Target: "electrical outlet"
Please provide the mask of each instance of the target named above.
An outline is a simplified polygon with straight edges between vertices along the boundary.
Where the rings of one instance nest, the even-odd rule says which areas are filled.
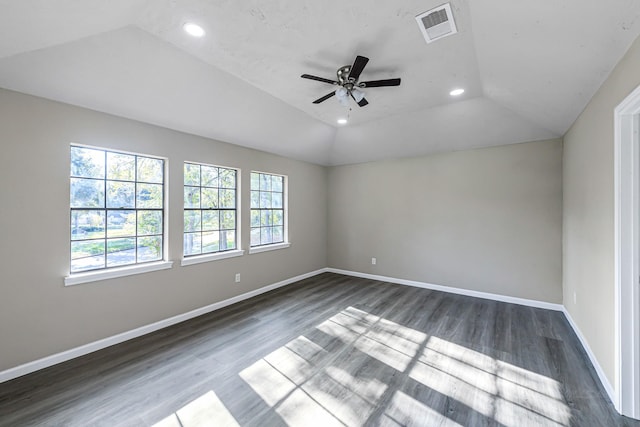
[[[573,293],[573,301],[575,305],[577,302],[577,296],[575,290]]]
[[[375,257],[374,257],[372,258],[371,259],[371,263],[372,265],[376,265],[377,261]]]
[[[241,275],[240,273],[236,273],[235,276],[235,282],[237,283],[241,281]]]

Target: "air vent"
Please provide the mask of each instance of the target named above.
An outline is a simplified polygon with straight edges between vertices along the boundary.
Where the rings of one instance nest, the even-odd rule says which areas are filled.
[[[441,38],[457,33],[457,30],[449,2],[445,4],[430,10],[419,15],[415,18],[426,41],[430,43]]]

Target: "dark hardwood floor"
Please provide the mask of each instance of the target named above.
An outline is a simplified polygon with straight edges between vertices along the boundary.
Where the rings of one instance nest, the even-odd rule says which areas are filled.
[[[142,426],[181,427],[229,425],[234,426],[405,426],[640,426],[638,422],[619,416],[609,402],[583,350],[562,313],[326,273],[191,320],[0,385],[0,426]]]

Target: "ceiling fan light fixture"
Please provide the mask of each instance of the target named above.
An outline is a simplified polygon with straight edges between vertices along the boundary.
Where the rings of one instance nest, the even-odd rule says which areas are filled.
[[[349,92],[346,88],[342,87],[339,87],[335,92],[336,97],[341,105],[345,106],[349,106]]]
[[[358,103],[365,97],[365,93],[357,89],[353,89],[351,93],[352,93],[353,96],[355,101]]]
[[[465,91],[465,90],[461,88],[458,88],[453,90],[448,93],[452,96],[458,96],[464,93]]]
[[[191,36],[199,38],[204,36],[205,32],[203,28],[197,24],[191,22],[187,22],[183,24],[183,30]]]

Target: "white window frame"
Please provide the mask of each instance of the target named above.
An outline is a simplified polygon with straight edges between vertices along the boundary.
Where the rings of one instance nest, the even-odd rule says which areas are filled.
[[[162,260],[128,265],[120,267],[112,267],[73,273],[69,272],[63,279],[64,286],[69,286],[140,274],[172,268],[174,262],[169,260],[168,227],[169,220],[168,197],[168,181],[169,161],[166,157],[129,151],[120,149],[88,145],[73,142],[69,144],[69,150],[73,147],[77,147],[144,157],[162,159],[164,163],[163,194],[163,242],[162,246],[163,256]],[[71,246],[71,235],[69,235],[69,242]],[[69,212],[71,211],[70,202],[69,200]],[[71,234],[71,227],[68,232]],[[69,246],[69,256],[71,251]],[[68,158],[70,159],[70,150]]]
[[[185,182],[184,184],[184,165],[188,163],[195,165],[235,170],[236,174],[235,197],[236,201],[236,205],[235,209],[236,213],[236,225],[235,229],[236,237],[236,248],[229,250],[219,251],[201,254],[187,255],[184,254],[184,249],[181,262],[181,266],[185,266],[208,262],[225,259],[242,256],[246,252],[242,249],[241,216],[241,168],[205,163],[202,162],[185,160],[183,163],[183,169],[182,188],[184,193]],[[183,224],[182,231],[182,240],[184,248],[184,237],[185,233]],[[183,219],[185,210],[184,205],[184,198],[182,204]]]
[[[288,221],[289,207],[289,190],[288,186],[289,182],[289,177],[285,174],[255,170],[253,170],[249,173],[267,174],[268,175],[279,176],[283,178],[283,241],[264,245],[253,246],[249,242],[249,254],[253,254],[287,248],[291,246],[289,239],[289,225]],[[250,181],[249,186],[249,192],[253,191],[252,190]],[[249,223],[249,229],[251,229],[251,223]],[[250,211],[252,209],[250,204]]]

